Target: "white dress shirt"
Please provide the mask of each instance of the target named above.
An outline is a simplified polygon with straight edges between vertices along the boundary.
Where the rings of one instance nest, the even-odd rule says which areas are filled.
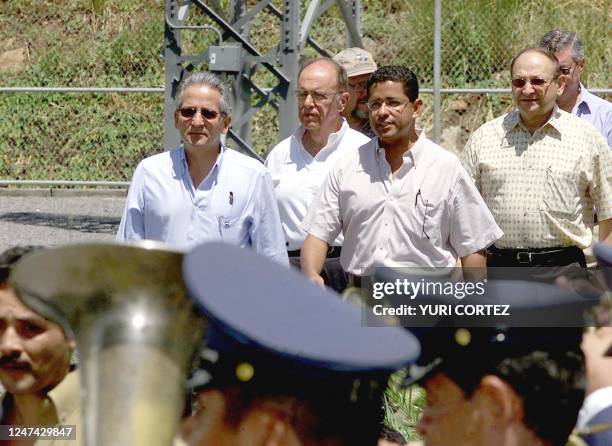
[[[308,208],[326,177],[332,164],[338,159],[351,152],[356,152],[359,147],[369,141],[368,137],[357,131],[350,128],[345,119],[339,131],[331,134],[328,138],[327,144],[313,157],[304,147],[302,141],[304,133],[304,128],[301,124],[292,135],[275,146],[269,154],[265,163],[271,175],[279,208],[281,221],[287,245],[287,249],[291,251],[301,249],[307,233],[299,227],[307,212]],[[342,246],[342,233],[331,244],[335,246]]]
[[[141,161],[134,173],[116,240],[121,241],[139,239],[159,240],[185,249],[206,241],[223,241],[241,246],[251,246],[256,252],[285,264],[289,264],[270,176],[265,167],[258,161],[222,146],[221,151],[213,168],[197,188],[193,184],[189,171],[183,147],[152,156]]]
[[[414,146],[404,154],[402,167],[393,175],[385,156],[384,149],[379,147],[377,138],[373,139],[351,155],[342,158],[333,166],[328,177],[310,208],[302,226],[305,231],[330,244],[341,230],[345,238],[340,262],[347,272],[357,275],[370,275],[374,266],[450,267],[456,264],[457,259],[486,248],[503,234],[497,225],[483,200],[456,156],[428,140],[423,131]]]

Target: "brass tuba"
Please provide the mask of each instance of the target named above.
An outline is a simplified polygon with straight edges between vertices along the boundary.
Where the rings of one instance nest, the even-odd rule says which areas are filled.
[[[86,244],[47,249],[27,255],[15,267],[10,276],[10,283],[24,303],[44,316],[61,324],[67,333],[73,332],[79,355],[82,388],[81,396],[85,445],[90,446],[170,446],[178,428],[184,404],[183,384],[194,350],[200,341],[204,330],[204,320],[197,316],[186,293],[181,271],[183,255],[160,243],[147,241],[131,245],[109,244]]]

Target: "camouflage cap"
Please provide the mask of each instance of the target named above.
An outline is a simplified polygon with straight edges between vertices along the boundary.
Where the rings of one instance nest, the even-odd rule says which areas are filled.
[[[372,73],[377,70],[377,65],[374,60],[372,54],[362,48],[354,47],[343,50],[333,57],[333,59],[345,68],[348,77]]]

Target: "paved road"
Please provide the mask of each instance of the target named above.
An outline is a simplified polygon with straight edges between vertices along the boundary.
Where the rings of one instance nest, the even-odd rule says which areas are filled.
[[[97,196],[75,197],[22,197],[0,196],[0,252],[14,245],[29,244],[35,244],[49,246],[81,241],[112,241],[118,226],[125,201],[124,197]]]

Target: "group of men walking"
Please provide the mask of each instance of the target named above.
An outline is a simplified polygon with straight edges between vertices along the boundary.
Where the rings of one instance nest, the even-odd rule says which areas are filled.
[[[342,291],[347,281],[356,285],[367,279],[375,266],[450,267],[460,262],[464,269],[488,266],[540,266],[585,265],[583,250],[591,245],[593,227],[597,220],[600,240],[612,242],[612,156],[608,140],[612,126],[612,105],[588,92],[579,81],[585,59],[582,44],[573,32],[551,31],[542,38],[541,46],[520,51],[510,65],[512,93],[516,109],[479,127],[471,136],[459,159],[428,139],[416,123],[423,107],[416,74],[403,66],[377,66],[367,51],[352,47],[332,58],[316,58],[304,64],[298,75],[296,92],[300,124],[293,134],[270,150],[264,166],[225,148],[220,139],[231,123],[228,88],[210,72],[188,76],[179,90],[175,121],[184,141],[181,148],[145,159],[135,171],[117,240],[148,238],[189,246],[208,240],[222,240],[252,248],[265,256],[300,267],[310,279]]]

